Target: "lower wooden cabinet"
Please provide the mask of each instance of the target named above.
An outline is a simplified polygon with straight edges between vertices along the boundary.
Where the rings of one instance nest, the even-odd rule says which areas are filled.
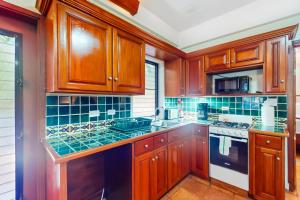
[[[192,137],[192,148],[191,152],[192,166],[192,172],[193,174],[202,178],[208,179],[209,177],[209,162],[208,157],[209,153],[208,146],[208,126],[195,126],[194,133]]]
[[[166,146],[152,152],[148,152],[135,158],[135,181],[134,190],[135,194],[134,195],[136,200],[155,200],[160,198],[167,190],[167,148]]]
[[[176,141],[168,145],[168,188],[171,188],[190,172],[190,145],[191,139],[190,137],[186,137],[186,138]]]
[[[284,180],[284,138],[273,136],[269,136],[252,133],[250,135],[250,172],[249,176],[250,180],[250,189],[249,193],[253,195],[255,199],[266,200],[283,200],[285,195]]]

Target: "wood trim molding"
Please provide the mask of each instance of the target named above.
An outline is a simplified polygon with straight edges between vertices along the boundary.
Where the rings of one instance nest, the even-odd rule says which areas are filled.
[[[23,8],[9,3],[4,1],[0,1],[0,14],[1,14],[13,17],[18,19],[22,21],[25,21],[32,24],[37,24],[38,20],[42,17],[39,14]]]
[[[46,16],[48,12],[51,4],[52,2],[52,0],[37,0],[36,3],[36,5],[35,6],[37,10],[39,10],[40,13],[45,16],[45,14]]]
[[[132,15],[134,15],[138,12],[139,6],[139,0],[125,0],[127,1],[121,0],[110,0],[110,1],[119,6],[127,11]]]
[[[286,35],[288,35],[289,40],[293,39],[298,28],[298,25],[293,25],[284,28],[264,33],[244,38],[230,42],[203,49],[198,50],[193,52],[187,53],[187,58],[199,57],[200,56],[211,52],[218,51],[231,48],[237,46],[241,46],[252,43],[259,42],[264,40],[281,36]]]

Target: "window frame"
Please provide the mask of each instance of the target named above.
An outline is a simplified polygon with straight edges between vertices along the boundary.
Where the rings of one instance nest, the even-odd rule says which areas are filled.
[[[159,98],[159,64],[155,62],[147,60],[144,62],[147,64],[153,65],[155,68],[155,108],[153,109],[157,109],[159,106],[159,100],[158,102]],[[146,88],[145,89],[146,91]]]

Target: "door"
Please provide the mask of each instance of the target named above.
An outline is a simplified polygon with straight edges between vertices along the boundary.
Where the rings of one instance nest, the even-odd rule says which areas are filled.
[[[215,52],[205,55],[205,70],[208,72],[221,71],[226,69],[230,67],[230,50],[225,50],[221,51]]]
[[[58,88],[62,90],[98,91],[112,91],[112,68],[111,64],[112,54],[112,29],[109,25],[81,12],[58,3],[58,67],[57,74]]]
[[[117,29],[113,29],[113,76],[114,82],[113,87],[113,91],[117,93],[121,93],[144,94],[145,92],[145,46],[144,41],[134,36],[123,31]]]
[[[168,187],[167,182],[167,147],[163,147],[153,152],[155,161],[152,166],[151,171],[151,175],[152,179],[151,184],[151,199],[156,200],[163,196],[167,191]]]
[[[181,172],[180,171],[180,165],[181,161],[180,156],[180,149],[181,141],[177,141],[168,145],[168,186],[169,190],[171,188],[179,181]]]
[[[23,135],[22,133],[23,123],[22,114],[23,116],[22,103],[23,103],[22,88],[23,75],[22,68],[22,48],[22,35],[8,31],[2,30],[0,28],[0,170],[1,168],[0,177],[0,199],[23,199]]]
[[[255,152],[255,195],[259,196],[260,198],[277,200],[284,199],[284,171],[283,163],[282,158],[282,152],[270,149],[260,147],[256,147]]]
[[[150,200],[151,198],[151,194],[150,189],[152,186],[152,176],[151,172],[155,161],[152,151],[148,153],[144,154],[135,158],[135,180],[134,185],[135,199],[138,200]]]
[[[184,96],[185,94],[185,61],[181,58],[170,61],[166,61],[165,64],[165,96],[169,97],[173,97]]]
[[[186,95],[189,96],[200,96],[205,94],[205,78],[206,76],[204,72],[204,68],[203,57],[200,58],[195,60],[189,60],[187,61],[186,72]]]
[[[266,92],[269,93],[282,93],[286,91],[286,81],[287,59],[286,61],[287,54],[286,37],[281,37],[277,38],[271,39],[266,42],[266,52],[265,73],[265,84]]]
[[[190,151],[191,147],[190,149],[191,140],[189,136],[188,138],[184,139],[180,145],[180,167],[181,165],[180,174],[180,179],[181,179],[187,175],[189,174],[190,170],[191,162]]]
[[[231,61],[230,67],[233,68],[245,66],[248,66],[262,64],[264,61],[264,42],[259,42],[261,43],[256,43],[232,48],[230,51]]]
[[[193,135],[192,142],[192,171],[194,174],[203,178],[208,178],[208,153],[208,139],[204,137],[202,137],[198,135]]]

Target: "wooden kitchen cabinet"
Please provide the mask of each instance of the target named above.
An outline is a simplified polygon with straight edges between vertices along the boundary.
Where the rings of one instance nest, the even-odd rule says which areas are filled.
[[[286,88],[287,54],[287,49],[286,40],[287,40],[286,36],[282,36],[284,37],[280,37],[272,39],[266,41],[266,52],[265,73],[265,87],[266,93],[282,93],[286,92]]]
[[[269,200],[270,199],[276,200],[280,200],[284,199],[285,194],[284,179],[284,145],[284,138],[275,136],[268,136],[250,132],[250,157],[249,159],[250,163],[249,167],[250,167],[249,177],[250,181],[250,188],[249,192],[253,195],[255,199]]]
[[[190,172],[190,141],[191,143],[190,137],[185,137],[187,138],[181,139],[168,145],[168,186],[169,190],[171,188]]]
[[[263,40],[262,42],[244,45],[242,46],[238,46],[231,49],[230,50],[230,68],[234,68],[246,66],[250,66],[262,64],[264,61],[264,57],[265,43]]]
[[[205,56],[205,71],[208,72],[213,72],[222,71],[228,69],[230,66],[230,50],[226,49],[227,50],[223,50],[215,52],[210,53],[206,55]]]
[[[191,60],[187,60],[186,71],[186,96],[198,96],[205,95],[206,81],[206,75],[204,71],[204,59],[203,57],[199,57],[201,58]]]
[[[209,153],[208,144],[208,126],[204,126],[196,125],[194,127],[194,132],[192,138],[192,148],[191,152],[192,162],[192,173],[202,178],[207,179],[209,178],[209,161],[208,157]]]
[[[134,190],[135,194],[135,199],[140,200],[156,200],[160,198],[167,190],[167,150],[166,146],[151,152],[146,153],[135,158],[135,185]]]
[[[117,29],[113,29],[113,72],[114,76],[113,78],[114,82],[113,87],[113,92],[120,93],[145,94],[145,45],[144,41],[130,34],[123,31]]]
[[[168,97],[172,97],[185,96],[185,60],[181,59],[183,58],[179,58],[177,59],[165,62],[165,96]]]
[[[119,30],[100,20],[85,13],[59,2],[53,3],[48,13],[46,22],[47,34],[47,57],[46,61],[47,67],[47,92],[95,93],[108,93],[144,94],[145,88],[145,46],[143,40],[127,33]]]

